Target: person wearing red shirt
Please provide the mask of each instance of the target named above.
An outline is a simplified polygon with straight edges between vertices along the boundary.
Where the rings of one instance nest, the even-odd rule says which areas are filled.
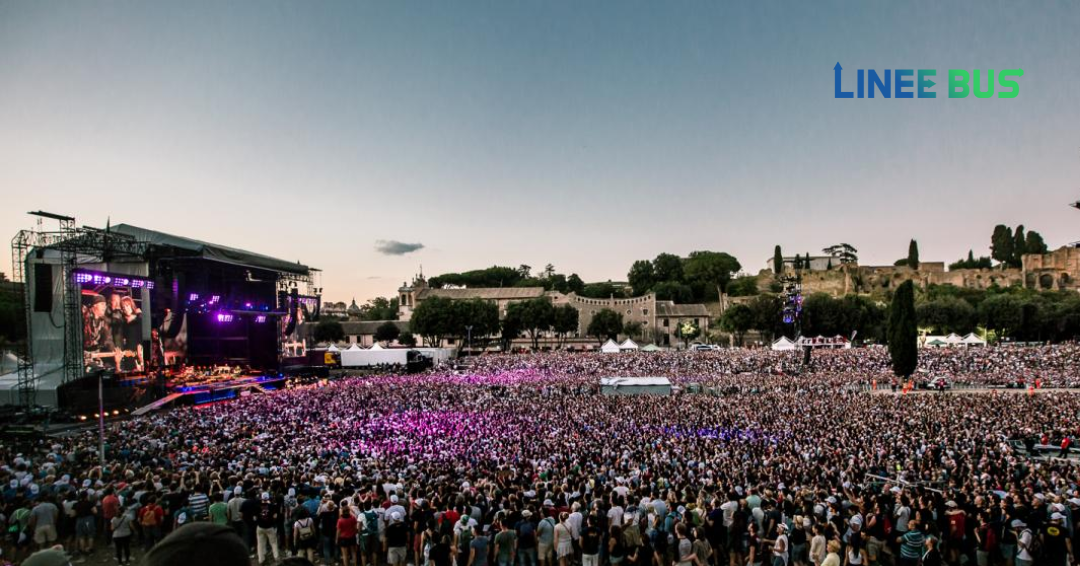
[[[357,519],[350,512],[348,505],[341,505],[341,515],[337,523],[337,544],[341,552],[342,562],[343,566],[356,566],[356,554],[358,527]]]

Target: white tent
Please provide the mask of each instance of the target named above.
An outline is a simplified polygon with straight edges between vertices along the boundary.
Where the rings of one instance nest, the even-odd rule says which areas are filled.
[[[363,350],[357,343],[353,343],[346,351],[361,351]]]
[[[987,342],[973,333],[969,333],[968,335],[964,337],[961,343],[966,346],[986,346]]]
[[[639,349],[638,345],[634,341],[629,338],[627,338],[623,343],[619,345],[620,350],[625,351],[635,351]]]
[[[959,345],[963,343],[963,338],[955,333],[949,333],[945,338],[945,342],[952,346]]]
[[[332,352],[338,352],[341,350],[335,346],[337,345],[331,344],[327,347],[327,349],[325,350]]]
[[[797,347],[794,342],[786,337],[783,336],[777,340],[772,343],[771,349],[775,351],[789,351],[793,350]]]
[[[619,345],[613,340],[609,339],[601,348],[601,352],[606,353],[617,353],[621,351]]]
[[[371,350],[384,350],[384,348],[377,342],[375,342],[370,349]]]

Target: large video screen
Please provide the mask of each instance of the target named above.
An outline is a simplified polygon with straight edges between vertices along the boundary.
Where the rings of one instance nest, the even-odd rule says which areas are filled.
[[[86,370],[107,369],[121,374],[145,371],[150,350],[149,297],[155,283],[147,278],[125,275],[83,271],[76,271],[75,277],[80,289],[83,326],[83,341],[84,363]]]

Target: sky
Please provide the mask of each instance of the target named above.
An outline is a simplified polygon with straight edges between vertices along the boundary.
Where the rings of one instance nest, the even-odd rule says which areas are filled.
[[[994,224],[1027,225],[1055,247],[1080,239],[1080,213],[1066,205],[1080,198],[1080,6],[1073,0],[1033,4],[991,0],[940,2],[563,2],[559,1],[423,2],[0,1],[0,234],[35,226],[27,211],[39,209],[73,216],[87,226],[122,222],[296,260],[322,269],[325,300],[390,296],[422,266],[425,275],[502,265],[553,266],[591,281],[624,280],[633,260],[703,249],[728,251],[750,272],[763,268],[777,243],[787,252],[813,253],[842,240],[858,247],[862,264],[892,264],[916,238],[924,261],[954,261],[967,253],[986,254]],[[833,68],[844,66],[844,90],[854,90],[854,69],[938,69],[936,99],[835,99]],[[1008,69],[1023,68],[1017,99],[948,99],[947,69]]]

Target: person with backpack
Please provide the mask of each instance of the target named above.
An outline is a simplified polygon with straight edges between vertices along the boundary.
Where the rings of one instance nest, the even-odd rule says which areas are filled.
[[[1023,521],[1017,519],[1012,521],[1011,527],[1017,534],[1017,554],[1015,562],[1016,566],[1030,566],[1034,563],[1036,552],[1034,545],[1036,539],[1032,531]]]
[[[463,514],[458,522],[456,527],[453,542],[453,548],[455,549],[457,566],[467,566],[471,551],[471,544],[473,537],[473,530],[470,525],[470,519],[469,515]]]
[[[360,520],[362,524],[363,531],[360,535],[359,545],[360,563],[366,566],[374,566],[378,564],[380,525],[380,520],[377,512],[374,508],[374,504],[371,499],[367,499],[364,503],[365,510],[361,514]]]
[[[305,508],[301,507],[296,513],[292,529],[293,539],[296,543],[298,555],[306,558],[314,564],[316,551],[318,541],[316,523]]]
[[[1070,540],[1064,527],[1065,516],[1055,511],[1050,517],[1050,524],[1046,526],[1040,534],[1040,542],[1042,547],[1041,556],[1036,552],[1039,563],[1048,566],[1066,566],[1073,562],[1073,551]]]
[[[142,528],[143,536],[144,550],[149,551],[162,537],[161,527],[163,523],[165,514],[163,508],[158,504],[156,496],[151,496],[147,498],[147,502],[139,512],[138,521]]]
[[[539,566],[553,566],[553,552],[556,524],[556,520],[550,516],[546,516],[537,524],[537,558]]]

